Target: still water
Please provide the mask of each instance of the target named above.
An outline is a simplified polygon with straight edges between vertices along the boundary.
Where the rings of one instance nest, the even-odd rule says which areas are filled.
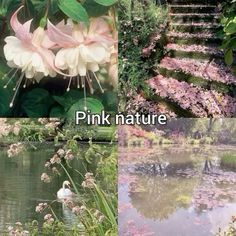
[[[214,235],[218,232],[220,228],[224,229],[229,223],[233,215],[236,215],[236,147],[223,146],[219,147],[210,146],[202,147],[183,146],[185,147],[168,146],[170,147],[159,147],[151,149],[133,148],[125,148],[119,150],[119,236],[125,236],[142,235],[149,236],[153,235],[158,236],[207,236]]]
[[[43,216],[35,212],[36,205],[41,202],[46,202],[50,203],[56,199],[56,193],[61,187],[62,182],[67,179],[66,175],[62,173],[61,177],[55,176],[50,184],[43,183],[40,179],[41,175],[46,170],[44,166],[46,161],[54,155],[54,149],[53,145],[47,144],[42,145],[37,147],[37,150],[26,151],[16,157],[9,158],[6,153],[7,149],[1,147],[0,152],[0,233],[5,232],[7,227],[14,224],[15,222],[19,221],[23,223],[35,220],[42,221]],[[53,208],[59,219],[63,219],[69,226],[73,221],[73,215],[68,211],[62,208],[62,203],[55,201]],[[86,172],[85,169],[89,169],[90,171],[94,171],[95,166],[86,166],[82,160],[75,160],[70,164],[74,169],[79,170],[82,174]],[[71,167],[68,171],[72,177],[74,176],[78,182],[82,181],[76,172],[73,172]],[[83,146],[82,149],[86,150],[87,146]]]

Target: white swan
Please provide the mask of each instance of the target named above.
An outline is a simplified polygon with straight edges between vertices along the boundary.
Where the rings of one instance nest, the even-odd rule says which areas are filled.
[[[70,185],[70,182],[68,181],[64,181],[62,187],[57,193],[57,198],[60,199],[69,198],[73,196],[73,192],[69,189]],[[68,188],[65,187],[67,186]]]

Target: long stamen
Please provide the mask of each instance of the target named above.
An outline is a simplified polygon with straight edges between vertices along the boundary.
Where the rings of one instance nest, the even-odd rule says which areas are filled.
[[[94,72],[92,72],[99,86],[102,93],[104,93],[104,91],[97,76]]]
[[[4,89],[6,89],[10,83],[14,78],[19,69],[16,69],[16,70],[11,77],[8,82],[4,85]],[[3,78],[5,77],[5,78],[10,74],[9,72],[6,76],[5,74]],[[12,69],[11,71],[13,71]]]
[[[84,89],[84,108],[86,112],[87,110],[87,100],[86,89],[85,82],[85,78],[86,77],[82,76],[82,85]]]
[[[16,69],[17,68],[13,68],[5,74],[2,78],[3,79],[5,79],[10,73]]]
[[[23,87],[24,88],[28,87],[27,86],[28,79],[26,78],[25,77],[25,81]]]
[[[78,74],[77,79],[77,88],[80,88],[80,76]]]
[[[15,87],[13,88],[13,91],[16,91],[16,89],[17,89],[20,82],[20,79],[16,83]],[[20,77],[21,78],[21,77]]]
[[[87,75],[90,82],[92,83],[92,79],[91,79],[89,71],[88,71]]]
[[[70,90],[70,88],[73,77],[70,77],[69,83],[67,88],[67,92],[71,91]]]
[[[92,95],[94,92],[94,90],[92,86],[91,79],[90,79],[88,74],[86,74],[86,79],[89,86],[90,92]]]
[[[10,104],[10,108],[12,108],[17,94],[23,79],[24,75],[24,73],[22,73],[20,78],[18,82],[17,83],[16,89],[14,95]]]
[[[84,76],[81,77],[81,83],[83,89],[85,87],[85,83]]]

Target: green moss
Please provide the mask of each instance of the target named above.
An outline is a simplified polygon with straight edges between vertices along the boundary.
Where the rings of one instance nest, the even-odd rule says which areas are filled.
[[[191,202],[191,197],[188,195],[179,195],[176,200],[178,202],[185,206],[188,206]]]
[[[222,166],[226,166],[234,168],[236,167],[236,154],[228,153],[227,153],[222,156],[221,157],[221,164]]]

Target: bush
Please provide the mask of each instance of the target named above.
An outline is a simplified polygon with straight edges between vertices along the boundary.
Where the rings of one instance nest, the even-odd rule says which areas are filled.
[[[221,24],[222,24],[224,28],[223,31],[223,43],[221,47],[224,51],[225,55],[225,60],[226,64],[231,65],[233,64],[234,60],[234,58],[233,53],[236,48],[236,2],[234,1],[224,1],[226,2],[222,3],[223,16],[221,20]],[[234,73],[236,73],[236,68],[234,65],[233,70],[234,68]]]
[[[129,0],[121,0],[119,3],[119,38],[121,39],[119,43],[119,64],[120,72],[119,70],[120,94],[121,100],[125,97],[130,97],[131,93],[136,93],[145,87],[145,80],[149,78],[152,73],[154,65],[163,57],[164,38],[165,26],[167,23],[167,11],[165,7],[161,6],[157,6],[150,0],[145,1],[145,4],[138,0],[133,1]]]

